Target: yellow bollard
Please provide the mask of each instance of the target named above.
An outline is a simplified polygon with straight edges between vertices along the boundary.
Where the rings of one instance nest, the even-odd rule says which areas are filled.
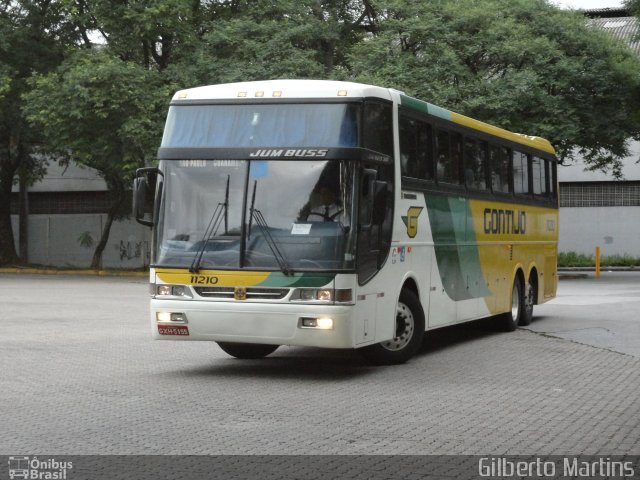
[[[596,245],[595,256],[595,277],[596,279],[600,278],[600,247]]]

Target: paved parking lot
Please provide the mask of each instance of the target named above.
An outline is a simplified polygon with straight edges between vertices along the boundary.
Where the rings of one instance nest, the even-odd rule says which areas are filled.
[[[529,328],[506,334],[497,332],[484,322],[429,333],[420,355],[404,366],[367,367],[354,352],[284,347],[264,360],[242,361],[229,358],[213,343],[151,342],[147,318],[147,279],[43,276],[0,274],[0,405],[0,453],[103,454],[640,454],[640,354],[623,342],[602,342],[594,335],[576,334],[581,320],[591,329],[610,328],[624,336],[634,329],[629,312],[638,311],[639,274],[631,274],[606,294],[634,300],[601,303],[603,308],[573,298],[603,291],[607,277],[598,284],[589,280],[562,281],[557,302],[538,308],[539,318]]]

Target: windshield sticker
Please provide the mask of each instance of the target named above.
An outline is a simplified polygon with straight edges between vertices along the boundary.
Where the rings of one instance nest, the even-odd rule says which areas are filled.
[[[311,224],[304,224],[294,223],[292,227],[291,234],[294,235],[309,235],[310,233],[311,228]]]
[[[254,178],[262,178],[267,176],[268,172],[268,164],[266,161],[254,160],[251,163],[250,172],[250,176]]]
[[[205,160],[179,160],[178,165],[183,168],[202,168],[206,167],[207,163]]]

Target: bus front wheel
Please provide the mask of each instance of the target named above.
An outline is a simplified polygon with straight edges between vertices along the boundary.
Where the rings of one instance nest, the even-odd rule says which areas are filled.
[[[278,345],[256,344],[241,343],[217,342],[220,348],[226,353],[239,359],[257,359],[262,358],[274,352],[279,347]]]
[[[424,336],[425,322],[424,313],[419,300],[415,293],[406,289],[401,292],[396,308],[395,329],[393,338],[364,348],[360,351],[366,359],[374,364],[383,365],[400,364],[406,362],[419,350]]]

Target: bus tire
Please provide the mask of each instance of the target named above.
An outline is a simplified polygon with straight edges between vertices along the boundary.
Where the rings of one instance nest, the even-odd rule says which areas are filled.
[[[524,288],[520,276],[516,276],[514,282],[510,297],[511,299],[511,309],[507,312],[501,315],[501,325],[503,330],[509,332],[516,330],[522,319],[524,308]]]
[[[530,277],[524,294],[523,302],[523,307],[522,312],[519,323],[520,326],[525,326],[530,325],[533,317],[533,310],[535,302],[536,291],[531,279]]]
[[[257,344],[222,342],[217,342],[220,348],[229,355],[239,359],[257,359],[262,358],[274,352],[280,345]]]
[[[394,338],[377,344],[362,348],[361,352],[365,359],[376,365],[391,365],[404,363],[417,353],[421,346],[424,335],[425,323],[424,313],[420,302],[415,293],[403,288],[396,309],[396,330]]]

